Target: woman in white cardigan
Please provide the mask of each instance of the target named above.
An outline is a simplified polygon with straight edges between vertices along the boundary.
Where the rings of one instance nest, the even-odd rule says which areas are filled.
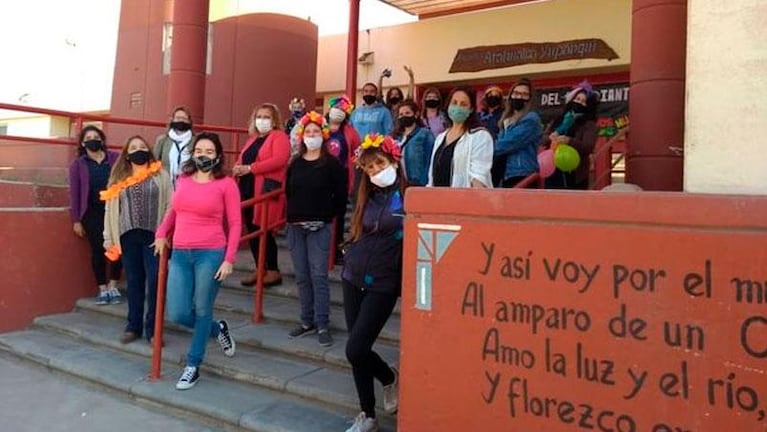
[[[491,134],[481,126],[477,117],[476,94],[474,90],[469,87],[460,86],[452,91],[449,98],[448,115],[452,125],[436,137],[430,164],[428,186],[466,188],[470,187],[481,188],[492,188],[491,172],[493,156],[493,140]]]

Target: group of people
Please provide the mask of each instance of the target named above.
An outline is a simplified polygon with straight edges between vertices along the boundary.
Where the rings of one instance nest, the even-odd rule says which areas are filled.
[[[193,131],[191,112],[182,106],[172,112],[167,131],[151,146],[141,135],[128,138],[119,153],[107,150],[105,133],[93,125],[84,127],[78,138],[79,156],[70,167],[73,230],[78,236],[87,237],[91,246],[93,271],[99,288],[98,305],[122,302],[117,284],[122,266],[127,276],[128,321],[120,340],[124,343],[153,337],[159,253],[172,253],[169,266],[167,319],[193,329],[186,366],[175,386],[182,391],[198,383],[208,338],[216,338],[225,355],[234,356],[236,345],[226,321],[213,319],[213,306],[221,282],[232,273],[243,227],[254,233],[266,219],[265,235],[248,243],[257,264],[260,241],[265,241],[265,286],[281,284],[275,233],[283,219],[287,224],[286,234],[301,305],[299,324],[287,334],[292,339],[316,334],[319,345],[331,346],[328,268],[331,248],[336,248],[342,276],[344,311],[349,336],[346,348],[362,410],[348,432],[377,431],[374,380],[384,385],[384,409],[391,414],[397,410],[398,371],[371,349],[401,294],[404,189],[411,186],[446,187],[512,187],[538,170],[537,152],[558,143],[569,143],[588,158],[596,138],[594,122],[598,98],[586,83],[570,91],[562,116],[544,129],[533,107],[531,81],[522,79],[511,87],[505,97],[499,87],[489,87],[480,101],[471,87],[455,87],[443,104],[442,95],[435,87],[424,90],[420,103],[391,88],[384,99],[379,85],[367,82],[362,89],[363,105],[356,108],[346,95],[331,99],[324,114],[306,110],[304,101],[295,97],[290,104],[291,118],[283,124],[279,107],[268,102],[255,107],[249,120],[249,136],[227,176],[223,146],[217,134]],[[549,187],[581,188],[589,182],[587,165],[572,172],[557,172],[546,180]],[[275,200],[241,208],[241,202],[275,190],[285,190]],[[350,199],[354,205],[349,236],[345,236],[344,216]],[[255,273],[239,282],[247,286],[255,285]]]

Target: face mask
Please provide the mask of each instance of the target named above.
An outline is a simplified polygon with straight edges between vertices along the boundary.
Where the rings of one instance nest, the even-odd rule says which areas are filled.
[[[220,159],[218,158],[213,159],[207,156],[197,156],[192,158],[196,166],[200,171],[205,172],[210,172],[214,167],[218,165]]]
[[[170,128],[182,133],[190,130],[191,128],[191,124],[187,122],[183,121],[174,121],[170,123]]]
[[[101,140],[95,139],[93,140],[89,140],[84,142],[83,144],[85,148],[91,151],[98,151],[103,149],[103,143]]]
[[[394,96],[396,97],[391,97],[388,99],[389,105],[394,106],[401,102],[402,98],[398,97]]]
[[[569,105],[569,110],[570,110],[577,114],[583,114],[586,110],[586,106],[583,105],[575,102],[571,102],[567,105]]]
[[[424,103],[427,108],[438,108],[440,105],[440,101],[436,99],[426,99]]]
[[[272,119],[258,118],[255,121],[255,126],[259,133],[267,133],[272,130]]]
[[[406,128],[410,127],[414,125],[416,120],[414,116],[403,116],[398,119],[400,123],[400,125]]]
[[[394,184],[397,178],[397,174],[396,169],[393,164],[388,166],[388,167],[382,170],[378,173],[370,177],[371,182],[375,185],[381,188],[385,188],[390,186]]]
[[[336,108],[331,108],[329,112],[329,119],[336,122],[342,122],[346,117],[346,113],[340,109]]]
[[[366,105],[371,105],[375,103],[377,99],[378,98],[374,95],[365,95],[364,94],[363,99]]]
[[[303,110],[293,110],[292,112],[292,116],[295,118],[300,118],[303,114]]]
[[[448,117],[455,123],[462,123],[466,121],[469,117],[472,112],[470,108],[467,108],[456,105],[450,105],[448,109]]]
[[[486,97],[485,101],[487,106],[493,108],[495,108],[501,105],[501,97],[496,95],[492,95],[487,97]]]
[[[516,98],[511,98],[510,101],[511,107],[516,111],[521,111],[525,106],[528,100]]]
[[[323,140],[322,136],[316,136],[314,137],[305,137],[304,136],[303,141],[307,148],[307,150],[315,150],[320,149],[323,143]]]
[[[132,153],[127,153],[127,160],[132,163],[138,165],[144,165],[149,161],[151,157],[151,152],[144,150],[139,150]]]

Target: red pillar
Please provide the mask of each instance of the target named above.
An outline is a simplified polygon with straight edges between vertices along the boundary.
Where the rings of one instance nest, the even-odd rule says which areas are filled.
[[[647,190],[681,191],[683,187],[683,156],[673,151],[677,148],[684,148],[684,127],[687,0],[633,0],[632,23],[630,113],[631,129],[628,143],[626,167],[627,173],[626,181],[638,185]]]
[[[168,85],[167,101],[168,113],[174,106],[183,105],[189,107],[193,114],[195,123],[202,123],[204,116],[204,110],[206,75],[206,59],[209,6],[209,0],[176,0],[173,5],[172,20],[173,27],[172,32],[171,61]]]
[[[349,0],[350,7],[349,10],[349,23],[347,39],[347,53],[346,76],[346,93],[352,101],[356,103],[357,71],[358,44],[359,24],[360,0]]]

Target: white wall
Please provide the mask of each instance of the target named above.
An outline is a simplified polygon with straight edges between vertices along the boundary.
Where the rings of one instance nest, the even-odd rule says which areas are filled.
[[[767,0],[689,0],[688,5],[687,87],[685,138],[685,192],[747,194],[767,194],[767,30]]]

